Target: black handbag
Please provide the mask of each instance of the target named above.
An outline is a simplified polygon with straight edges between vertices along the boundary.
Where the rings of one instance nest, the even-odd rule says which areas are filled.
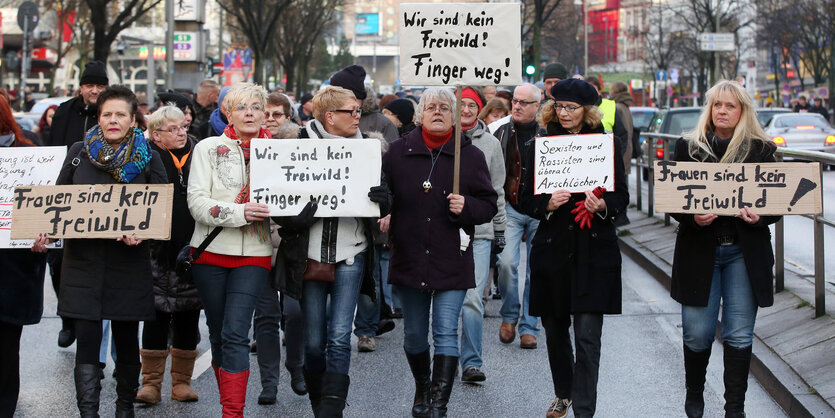
[[[191,268],[194,261],[198,260],[208,246],[219,234],[223,227],[218,226],[213,229],[200,245],[192,252],[192,245],[185,245],[178,253],[176,260],[175,271],[179,277],[190,280],[191,276]]]

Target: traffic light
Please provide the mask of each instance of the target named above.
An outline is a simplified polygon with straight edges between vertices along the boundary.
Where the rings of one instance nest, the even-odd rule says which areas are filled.
[[[523,70],[527,76],[531,76],[536,73],[536,69],[534,61],[534,50],[533,45],[529,45],[523,50],[522,59]]]

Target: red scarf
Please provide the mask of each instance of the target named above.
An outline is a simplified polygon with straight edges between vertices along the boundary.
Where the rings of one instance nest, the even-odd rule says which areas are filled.
[[[236,132],[232,124],[228,124],[224,130],[224,134],[229,138],[235,140],[239,140],[245,160],[248,163],[250,156],[250,146],[251,140],[249,139],[245,140],[241,139]],[[266,129],[261,128],[257,138],[271,138],[270,132]]]
[[[439,147],[451,139],[453,130],[451,127],[447,132],[438,135],[433,134],[425,129],[425,127],[422,127],[422,135],[424,142],[430,149],[434,149]]]
[[[478,119],[475,119],[471,125],[466,126],[462,125],[462,131],[468,131],[472,129],[477,125],[478,121]]]

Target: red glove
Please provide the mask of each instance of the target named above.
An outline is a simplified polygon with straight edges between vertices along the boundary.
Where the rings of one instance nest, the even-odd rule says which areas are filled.
[[[575,222],[580,224],[580,229],[591,228],[591,221],[594,215],[585,208],[585,199],[575,203],[575,208],[570,213],[575,214]],[[593,190],[593,194],[598,198],[602,197],[605,190],[604,188],[598,186]]]

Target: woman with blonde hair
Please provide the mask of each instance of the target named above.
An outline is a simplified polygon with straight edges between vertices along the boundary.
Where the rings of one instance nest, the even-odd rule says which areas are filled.
[[[754,325],[758,308],[773,305],[772,281],[773,253],[768,225],[780,220],[779,216],[758,216],[751,207],[745,207],[735,216],[718,216],[714,214],[670,214],[679,222],[672,271],[671,296],[682,305],[682,324],[686,390],[685,411],[688,417],[702,417],[704,408],[703,394],[706,370],[717,328],[721,304],[726,418],[744,417],[744,402],[750,364]],[[695,130],[689,132],[676,144],[674,160],[712,163],[773,162],[776,147],[770,142],[758,123],[752,101],[743,87],[738,82],[723,80],[706,92],[707,102]]]
[[[482,120],[487,125],[489,125],[497,120],[507,116],[510,114],[510,110],[502,99],[494,98],[488,100],[478,115],[478,119]]]
[[[269,220],[269,208],[264,204],[250,202],[249,168],[251,139],[256,138],[270,138],[269,132],[261,128],[268,94],[262,87],[248,83],[241,83],[231,88],[224,99],[221,112],[225,114],[229,122],[221,135],[207,138],[195,145],[192,156],[191,173],[188,184],[188,207],[196,223],[190,246],[197,248],[206,241],[210,241],[202,254],[193,264],[192,273],[205,310],[212,353],[212,364],[218,384],[224,417],[243,417],[249,373],[249,332],[256,301],[268,284],[272,251]]]

